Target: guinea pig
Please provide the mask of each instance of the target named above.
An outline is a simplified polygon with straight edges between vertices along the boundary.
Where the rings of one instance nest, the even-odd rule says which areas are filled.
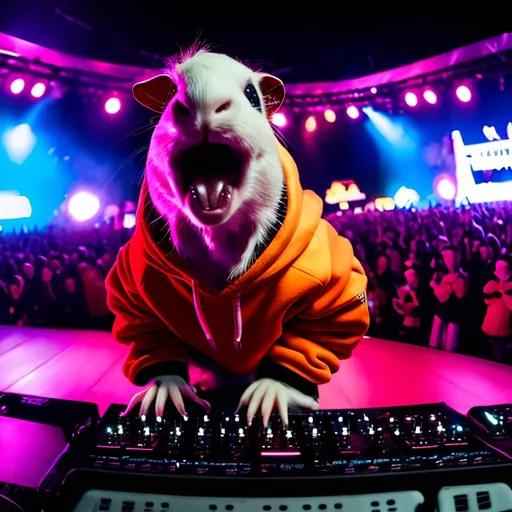
[[[271,115],[284,103],[284,84],[273,76],[255,72],[243,64],[225,55],[198,50],[191,55],[185,53],[172,61],[166,73],[135,85],[133,91],[135,99],[148,108],[162,114],[153,134],[148,155],[146,169],[149,194],[156,211],[167,222],[172,240],[181,256],[204,271],[210,258],[215,265],[215,273],[226,274],[225,280],[236,278],[248,268],[255,247],[265,239],[276,218],[276,212],[285,187],[277,140],[270,122]],[[201,264],[196,261],[200,253]]]

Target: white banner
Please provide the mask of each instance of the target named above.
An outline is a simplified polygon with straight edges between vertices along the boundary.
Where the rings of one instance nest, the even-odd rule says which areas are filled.
[[[464,149],[466,157],[471,165],[473,171],[499,170],[512,168],[512,140],[500,140],[471,145],[466,145]]]

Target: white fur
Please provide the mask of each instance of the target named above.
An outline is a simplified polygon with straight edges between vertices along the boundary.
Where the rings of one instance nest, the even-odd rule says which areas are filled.
[[[254,109],[243,93],[247,84],[250,80],[258,91],[264,108],[258,84],[261,76],[235,60],[220,54],[199,52],[171,71],[171,75],[178,87],[178,92],[162,116],[154,132],[149,151],[146,171],[151,199],[157,211],[168,223],[172,240],[180,255],[190,263],[199,274],[213,286],[221,288],[228,282],[244,273],[250,264],[252,254],[258,242],[264,241],[269,229],[274,223],[284,181],[276,138],[265,114]],[[229,139],[235,139],[245,144],[252,156],[245,179],[238,192],[233,214],[224,224],[213,227],[201,226],[185,207],[174,177],[170,163],[170,155],[172,150],[198,143],[202,141],[202,130],[205,123],[210,126],[211,142],[224,142]],[[192,119],[177,119],[172,104],[178,100],[191,107]],[[232,105],[222,114],[214,114],[216,107],[229,100]]]

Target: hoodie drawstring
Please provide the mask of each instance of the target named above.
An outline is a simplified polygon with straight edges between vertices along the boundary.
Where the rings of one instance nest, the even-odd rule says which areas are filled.
[[[192,289],[193,301],[196,315],[202,330],[212,350],[216,350],[216,346],[212,334],[205,317],[200,300],[199,291],[195,282],[192,282]],[[237,350],[241,350],[242,327],[241,298],[240,294],[237,294],[233,305],[234,313],[234,345]]]
[[[236,350],[241,350],[242,348],[241,340],[242,336],[242,324],[241,301],[241,297],[238,293],[235,298],[234,305],[234,336],[235,334],[234,343]]]

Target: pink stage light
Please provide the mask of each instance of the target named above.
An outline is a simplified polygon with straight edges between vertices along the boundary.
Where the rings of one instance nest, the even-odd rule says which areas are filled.
[[[16,95],[19,94],[24,90],[25,86],[25,82],[22,78],[18,78],[13,81],[10,85],[10,89],[11,93]]]
[[[352,105],[347,108],[346,112],[349,118],[350,117],[351,119],[355,119],[359,118],[360,114],[358,108]]]
[[[405,99],[405,103],[410,107],[416,107],[418,104],[418,99],[416,94],[412,92],[408,92],[407,94],[406,92],[404,99]]]
[[[431,90],[425,90],[423,94],[423,98],[424,98],[426,102],[432,105],[436,104],[437,100],[437,95]]]
[[[447,201],[451,201],[455,199],[456,193],[456,187],[454,183],[450,180],[445,177],[438,182],[437,187],[438,196]]]
[[[105,102],[105,110],[108,114],[112,115],[116,114],[120,111],[121,107],[121,103],[119,99],[115,97],[112,97]]]
[[[472,94],[470,90],[467,86],[463,85],[457,87],[456,92],[458,99],[462,102],[466,103],[470,101],[472,96]]]
[[[272,123],[276,126],[281,128],[286,126],[287,124],[287,120],[284,114],[277,112],[279,113],[275,113],[272,117]]]
[[[376,87],[372,87],[370,90],[371,93],[373,94],[377,94],[377,92],[378,92]]]
[[[310,132],[311,133],[315,131],[317,127],[317,123],[315,118],[314,116],[310,116],[306,121],[305,126],[306,131]]]
[[[68,205],[68,212],[76,221],[83,222],[91,219],[100,211],[100,200],[95,196],[88,192],[83,191],[75,194],[70,198]]]
[[[336,120],[336,113],[331,109],[327,109],[324,113],[324,117],[326,121],[330,123],[334,123]]]
[[[40,98],[45,94],[46,90],[46,86],[43,82],[39,82],[35,84],[34,85],[31,90],[31,95],[35,98]]]

